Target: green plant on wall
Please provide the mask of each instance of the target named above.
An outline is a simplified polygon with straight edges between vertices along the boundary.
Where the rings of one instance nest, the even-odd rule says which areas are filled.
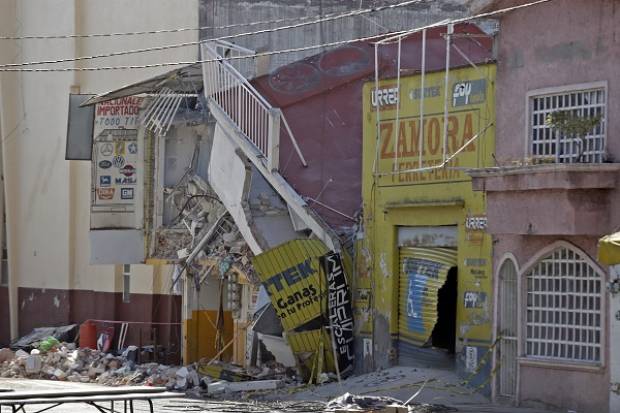
[[[566,137],[579,138],[579,152],[577,155],[577,162],[582,162],[584,154],[587,136],[593,129],[599,125],[603,117],[601,113],[594,116],[581,116],[573,111],[556,111],[548,115],[545,121],[546,125],[562,134]]]

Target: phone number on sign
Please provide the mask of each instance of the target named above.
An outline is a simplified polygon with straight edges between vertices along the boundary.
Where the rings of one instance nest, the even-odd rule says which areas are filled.
[[[95,119],[95,126],[114,127],[122,127],[133,126],[137,125],[137,116],[126,116],[124,117],[100,117]]]

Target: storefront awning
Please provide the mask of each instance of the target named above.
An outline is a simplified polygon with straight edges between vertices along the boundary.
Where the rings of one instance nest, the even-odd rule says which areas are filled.
[[[609,265],[613,265],[620,264],[620,231],[612,234],[605,236],[599,240],[598,249],[598,261],[604,264]]]
[[[167,88],[179,94],[192,93],[196,93],[201,90],[203,86],[202,79],[202,69],[200,64],[195,64],[182,67],[154,77],[146,80],[124,86],[118,89],[94,96],[82,103],[81,106],[88,106],[107,101],[124,97],[148,93],[153,93],[157,92],[163,88]]]

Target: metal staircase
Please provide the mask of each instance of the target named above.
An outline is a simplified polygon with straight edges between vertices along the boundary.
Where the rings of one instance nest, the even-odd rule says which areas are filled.
[[[288,183],[279,173],[279,151],[281,132],[285,130],[302,164],[308,165],[281,110],[272,106],[248,81],[248,77],[254,76],[253,59],[241,57],[255,54],[252,51],[227,42],[217,41],[209,41],[201,44],[204,91],[209,110],[247,157],[280,196],[288,205],[292,221],[298,219],[331,249],[340,249],[337,237],[315,212],[309,208],[305,201]]]

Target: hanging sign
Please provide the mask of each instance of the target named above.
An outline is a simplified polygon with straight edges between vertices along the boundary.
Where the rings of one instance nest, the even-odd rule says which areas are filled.
[[[126,97],[97,104],[95,111],[93,149],[93,206],[97,208],[92,212],[106,212],[110,210],[117,212],[133,212],[135,200],[135,189],[137,182],[138,165],[140,165],[138,154],[138,117],[143,98],[139,97]],[[119,205],[122,209],[118,209]]]

